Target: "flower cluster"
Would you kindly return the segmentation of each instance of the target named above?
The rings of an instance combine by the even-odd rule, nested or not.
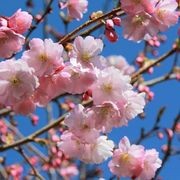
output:
[[[155,172],[161,165],[162,161],[161,161],[158,156],[158,152],[154,149],[146,150],[145,151],[143,146],[133,144],[131,145],[127,137],[123,137],[120,142],[118,149],[115,150],[112,159],[109,163],[109,167],[111,172],[119,177],[129,177],[133,179],[144,180],[150,180],[155,176]]]
[[[139,41],[145,38],[150,38],[148,37],[156,36],[159,31],[164,31],[172,25],[176,24],[178,20],[178,12],[176,12],[178,5],[176,1],[176,0],[141,0],[136,1],[132,0],[121,0],[121,6],[123,10],[127,13],[127,15],[122,21],[122,26],[124,26],[124,37],[130,40]]]
[[[9,58],[15,53],[21,50],[23,45],[25,41],[25,39],[23,35],[30,27],[32,22],[32,16],[28,13],[20,9],[10,17],[0,17],[0,44],[1,48],[0,49],[0,58]]]
[[[117,58],[109,57],[110,61],[106,58],[101,56],[100,54],[103,48],[103,42],[99,39],[94,39],[93,37],[89,36],[84,39],[79,36],[73,42],[72,49],[69,53],[70,58],[70,62],[73,67],[77,67],[79,66],[89,72],[94,73],[94,79],[92,75],[88,74],[81,81],[81,72],[73,70],[73,78],[71,73],[70,79],[71,85],[67,86],[66,92],[74,94],[84,93],[90,90],[94,106],[89,108],[85,108],[80,104],[75,107],[66,117],[64,122],[69,129],[62,134],[60,142],[58,144],[59,148],[66,154],[71,157],[77,157],[81,160],[87,163],[100,163],[102,162],[112,155],[114,145],[112,141],[106,139],[108,138],[100,133],[110,132],[113,127],[118,127],[129,124],[127,122],[142,112],[145,104],[144,93],[139,94],[133,91],[133,87],[130,83],[130,78],[128,74],[131,74],[132,70],[125,60],[121,63],[118,58]],[[61,73],[65,71],[66,67],[61,72]],[[77,82],[77,77],[78,79],[78,85]]]

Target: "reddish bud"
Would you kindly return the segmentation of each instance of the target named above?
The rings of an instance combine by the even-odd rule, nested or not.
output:
[[[115,31],[114,30],[110,30],[106,29],[105,31],[105,35],[110,42],[116,42],[118,39],[118,37]]]
[[[116,26],[120,26],[121,24],[121,19],[119,17],[115,17],[111,20],[113,20],[113,22]]]
[[[108,30],[112,30],[114,27],[114,23],[112,19],[107,19],[106,22],[105,26]]]

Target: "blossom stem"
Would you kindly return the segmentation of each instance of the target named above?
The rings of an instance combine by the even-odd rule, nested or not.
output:
[[[124,12],[120,10],[122,9],[119,7],[117,8],[116,8],[109,12],[97,18],[90,20],[87,21],[83,24],[77,28],[76,29],[65,36],[59,41],[60,44],[64,44],[66,42],[73,36],[83,29],[92,24],[101,20],[102,19],[106,18],[107,17],[113,16],[113,15],[117,16],[118,11],[119,12],[118,16],[124,15]]]
[[[142,67],[143,68],[141,68],[130,77],[132,78],[131,81],[132,84],[136,82],[139,76],[140,75],[145,72],[150,68],[153,67],[161,62],[176,52],[177,48],[174,48],[172,49],[168,52],[160,57],[154,61],[153,61],[147,65]]]

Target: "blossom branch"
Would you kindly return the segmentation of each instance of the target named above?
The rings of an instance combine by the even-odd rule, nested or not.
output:
[[[173,139],[174,136],[168,138],[167,146],[167,150],[163,158],[162,159],[162,164],[160,168],[158,169],[154,178],[155,180],[156,178],[160,172],[163,168],[166,163],[170,157],[171,156],[171,152],[172,148],[171,149],[172,145]],[[175,119],[171,129],[172,129],[172,132],[174,132],[176,127],[177,123],[180,122],[180,114],[178,114]]]
[[[160,57],[154,61],[149,62],[146,66],[144,66],[141,68],[136,72],[132,75],[131,83],[133,84],[135,81],[136,83],[136,81],[139,76],[140,75],[145,72],[150,68],[153,67],[161,62],[176,52],[177,48],[174,48],[172,49],[168,52]]]
[[[32,27],[31,28],[27,34],[26,37],[26,42],[28,38],[37,27],[42,20],[47,16],[45,15],[48,15],[51,9],[51,6],[53,2],[53,0],[50,0],[46,7],[44,12],[41,17],[41,18],[36,21],[34,26]]]
[[[170,80],[176,79],[176,75],[174,74],[169,74],[168,72],[168,74],[155,78],[148,81],[145,81],[143,84],[147,86],[153,86],[159,83],[161,83],[165,81]]]
[[[141,128],[141,134],[139,138],[136,142],[136,144],[140,144],[143,140],[149,137],[160,128],[159,127],[158,125],[160,121],[163,114],[164,114],[165,108],[166,107],[161,107],[157,115],[156,121],[155,122],[153,126],[150,130],[145,133],[143,128],[142,130]]]
[[[124,15],[124,12],[120,10],[122,9],[119,7],[117,8],[116,8],[109,12],[97,18],[87,21],[83,24],[77,28],[76,29],[65,36],[59,41],[60,44],[64,44],[66,42],[73,36],[83,29],[90,25],[103,19],[107,17],[113,17],[115,15],[116,17],[118,12],[120,13],[118,14],[119,16]]]
[[[17,150],[22,156],[31,168],[34,174],[32,175],[35,175],[39,180],[43,180],[44,179],[34,167],[29,160],[29,157],[26,155],[21,147],[20,146]]]

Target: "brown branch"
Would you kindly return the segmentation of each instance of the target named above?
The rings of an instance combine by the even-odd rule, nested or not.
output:
[[[40,22],[43,22],[41,21],[45,18],[47,14],[49,14],[51,7],[51,6],[53,2],[53,0],[50,0],[46,7],[44,12],[39,20],[38,19],[33,27],[31,27],[31,28],[27,34],[26,37],[26,42],[28,38],[37,27],[38,26]]]
[[[119,12],[118,16],[124,15],[124,12],[120,10],[122,9],[119,7],[117,8],[116,8],[109,12],[97,18],[90,20],[87,21],[83,24],[77,28],[76,29],[65,36],[58,42],[61,44],[62,44],[66,42],[72,37],[83,29],[94,23],[99,21],[107,17],[110,17],[114,15],[117,16],[118,11]]]
[[[156,179],[156,178],[166,163],[170,157],[171,156],[171,152],[172,148],[171,149],[173,138],[175,136],[168,138],[167,146],[167,150],[162,160],[162,162],[161,166],[157,171],[155,176],[154,179]],[[173,133],[174,132],[177,124],[180,120],[180,114],[178,114],[175,119],[171,129],[172,129]]]
[[[133,84],[135,81],[136,83],[136,81],[141,74],[145,72],[150,68],[153,67],[161,62],[176,52],[177,48],[174,48],[172,49],[168,52],[160,57],[154,61],[152,61],[145,66],[141,68],[136,72],[132,75],[131,83]]]
[[[176,75],[174,74],[168,74],[170,73],[166,74],[166,75],[155,78],[154,79],[143,82],[143,85],[149,86],[153,86],[159,83],[161,83],[165,81],[170,80],[176,79]]]
[[[12,110],[9,108],[3,108],[5,109],[1,109],[0,112],[0,117],[3,117],[9,114]]]
[[[15,142],[11,144],[0,146],[0,152],[7,150],[11,148],[13,148],[24,144],[30,142],[36,142],[36,139],[35,138],[40,135],[52,128],[57,126],[63,121],[65,116],[67,115],[65,113],[64,115],[60,117],[60,118],[55,121],[54,121],[46,126],[45,126],[39,130],[32,134],[26,137]]]
[[[36,176],[39,180],[43,180],[44,179],[35,168],[31,163],[29,160],[29,157],[26,155],[21,147],[20,146],[17,150],[22,156],[25,160],[29,166],[30,166],[33,172],[33,175]]]
[[[164,114],[165,109],[166,109],[165,107],[161,107],[159,110],[159,113],[158,111],[157,116],[155,122],[153,126],[149,131],[145,132],[144,133],[144,128],[141,129],[141,133],[139,138],[136,142],[135,144],[139,144],[144,140],[149,137],[155,132],[159,129],[159,124],[163,114]]]
[[[48,160],[48,158],[34,146],[31,144],[27,144],[28,151],[29,150],[30,150],[36,154],[40,159],[41,157],[41,159],[43,162],[47,162]],[[6,120],[6,124],[11,131],[13,131],[13,133],[15,133],[17,137],[21,138],[25,138],[24,137],[16,127],[12,125],[7,121]]]

